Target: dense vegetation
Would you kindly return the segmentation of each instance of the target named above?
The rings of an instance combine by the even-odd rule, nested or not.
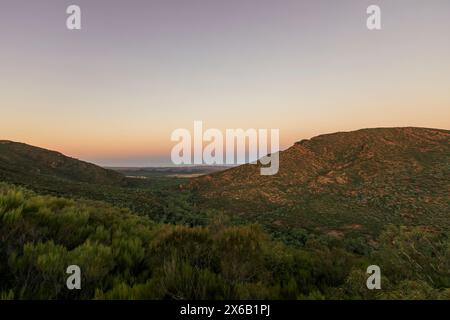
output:
[[[125,169],[122,173],[133,178],[47,150],[0,140],[0,299],[361,299],[450,299],[450,132],[443,130],[411,128],[365,130],[321,136],[300,142],[280,155],[280,173],[274,177],[261,177],[257,166],[247,165],[187,180],[184,175],[198,174],[190,168],[180,176],[176,169]],[[82,290],[67,290],[66,285],[66,267],[75,264],[82,269]],[[368,265],[380,265],[382,274],[382,290],[367,290]]]
[[[6,184],[0,184],[0,292],[3,299],[240,299],[247,298],[266,299],[344,299],[401,298],[450,299],[450,235],[445,232],[430,231],[425,229],[389,226],[382,232],[376,249],[364,248],[364,243],[342,241],[324,236],[320,237],[301,233],[295,247],[274,240],[257,225],[234,226],[228,224],[226,216],[218,215],[205,226],[195,227],[155,223],[147,217],[134,214],[127,209],[118,209],[102,202],[74,200],[56,197],[38,195],[31,191]],[[382,269],[382,291],[369,291],[366,287],[366,266],[377,263]],[[82,272],[82,290],[69,290],[65,288],[66,267],[72,264],[80,265]]]
[[[246,165],[194,179],[190,186],[199,194],[197,205],[226,211],[237,220],[261,224],[270,229],[282,234],[292,231],[296,232],[303,229],[320,234],[329,234],[342,238],[355,233],[375,241],[387,224],[414,226],[424,226],[437,230],[450,231],[450,131],[424,128],[377,128],[323,135],[299,142],[290,148],[280,153],[279,173],[273,176],[260,176],[258,166]]]

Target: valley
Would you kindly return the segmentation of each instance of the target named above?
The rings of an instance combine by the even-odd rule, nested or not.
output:
[[[280,153],[280,172],[274,176],[260,176],[258,164],[234,167],[136,168],[104,168],[67,157],[59,153],[9,141],[0,141],[0,256],[1,295],[5,298],[84,299],[223,299],[371,299],[450,298],[450,250],[450,131],[419,128],[380,128],[325,135],[302,141]],[[84,280],[87,290],[73,296],[64,290],[60,281],[64,275],[52,271],[67,264],[76,264],[90,270]],[[385,291],[375,292],[365,290],[365,267],[373,264],[381,266]],[[35,273],[35,280],[27,282],[26,272]],[[40,279],[49,279],[49,287],[41,287]]]

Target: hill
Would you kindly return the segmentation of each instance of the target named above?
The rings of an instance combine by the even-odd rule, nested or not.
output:
[[[127,179],[103,169],[47,150],[10,142],[0,143],[0,299],[370,299],[448,299],[450,294],[449,257],[450,172],[449,131],[413,128],[369,129],[321,136],[299,142],[281,154],[280,173],[275,176],[260,176],[258,166],[246,165],[194,179],[187,185],[175,185],[180,179],[154,185],[155,179]],[[77,264],[83,269],[83,290],[65,290],[65,266]],[[371,291],[366,288],[366,267],[372,263],[383,269],[383,291]],[[31,187],[28,189],[1,182],[5,180]],[[54,192],[58,197],[40,195]]]
[[[260,176],[258,165],[245,165],[195,179],[187,188],[197,191],[202,206],[223,209],[238,220],[257,222],[276,230],[297,229],[301,228],[323,232],[338,237],[350,233],[378,233],[388,224],[421,226],[427,228],[449,230],[450,223],[450,131],[444,130],[408,127],[404,128],[378,128],[322,135],[298,142],[287,150],[280,152],[280,169],[278,174],[273,176]]]
[[[105,169],[90,163],[68,157],[58,152],[48,150],[20,143],[10,141],[0,140],[0,178],[13,182],[20,183],[40,178],[44,179],[48,178],[59,179],[74,182],[81,182],[94,184],[111,185],[116,185],[124,182],[124,176],[114,171]]]
[[[129,178],[120,172],[68,157],[58,152],[52,151],[22,143],[0,140],[0,181],[24,187],[40,194],[66,197],[79,200],[86,199],[107,202],[117,207],[130,209],[141,214],[149,216],[158,221],[163,221],[193,223],[192,221],[198,221],[197,214],[184,202],[189,195],[179,196],[171,190],[177,190],[179,183],[185,178],[170,177],[166,174],[160,175],[149,175],[144,179]]]

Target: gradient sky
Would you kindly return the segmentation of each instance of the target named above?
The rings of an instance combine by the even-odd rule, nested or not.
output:
[[[59,151],[71,156],[103,165],[126,166],[146,166],[168,164],[171,146],[170,135],[175,128],[192,128],[194,120],[202,120],[207,128],[279,128],[282,148],[288,147],[298,140],[323,133],[381,126],[419,126],[450,129],[450,0],[327,0],[120,0],[27,0],[0,0],[0,139],[14,140]],[[369,31],[366,27],[366,7],[377,3],[382,9],[382,31]],[[82,8],[82,31],[66,30],[66,7],[75,3]]]

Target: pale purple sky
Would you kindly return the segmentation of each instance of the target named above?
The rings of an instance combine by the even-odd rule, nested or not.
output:
[[[167,164],[171,149],[170,132],[181,127],[191,128],[194,120],[203,120],[207,127],[226,128],[280,128],[282,146],[287,147],[297,140],[328,132],[382,126],[416,126],[450,128],[450,1],[446,0],[313,0],[140,0],[51,0],[0,0],[0,138],[24,142],[60,151],[72,156],[104,165],[144,165]],[[70,31],[65,28],[66,9],[72,3],[82,8],[82,31]],[[382,31],[368,31],[366,27],[366,7],[377,3],[382,9]]]

